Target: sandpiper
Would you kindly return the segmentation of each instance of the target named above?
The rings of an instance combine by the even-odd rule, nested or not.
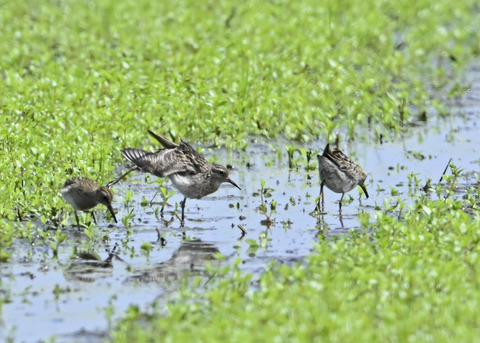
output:
[[[318,165],[321,184],[320,194],[322,198],[322,209],[324,206],[324,196],[323,187],[326,186],[334,192],[342,194],[339,204],[339,211],[341,212],[343,198],[345,193],[350,191],[358,185],[362,188],[367,198],[369,197],[367,190],[364,184],[367,177],[366,173],[360,166],[355,163],[339,149],[331,150],[327,143],[322,155],[317,155],[319,165]],[[317,209],[320,209],[320,203],[317,204]]]
[[[105,187],[101,187],[94,181],[85,177],[74,177],[67,180],[64,184],[61,193],[64,199],[74,208],[77,225],[80,227],[78,215],[76,211],[78,210],[86,212],[90,212],[96,225],[96,219],[93,211],[88,211],[100,203],[105,205],[110,212],[115,222],[117,222],[117,220],[113,209],[111,203],[113,199],[113,194],[109,188]]]
[[[135,166],[114,181],[110,182],[109,185],[115,184],[129,173],[136,170],[152,174],[163,178],[168,177],[176,188],[183,194],[184,200],[180,203],[182,211],[181,216],[181,224],[183,227],[184,221],[184,211],[187,198],[199,199],[216,191],[222,183],[227,182],[240,189],[241,189],[234,181],[229,178],[229,171],[222,165],[209,163],[205,158],[186,142],[182,140],[180,144],[175,144],[164,137],[156,134],[149,130],[148,133],[154,137],[164,148],[152,153],[139,149],[127,148],[121,151],[124,157]]]

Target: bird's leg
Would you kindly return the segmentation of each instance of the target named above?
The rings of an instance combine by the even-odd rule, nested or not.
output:
[[[93,220],[96,225],[97,225],[97,223],[94,211],[89,212],[91,213],[92,217]]]
[[[342,210],[342,206],[343,198],[345,193],[342,193],[342,194],[339,204],[339,212],[341,215]]]
[[[186,196],[183,201],[180,202],[181,206],[182,213],[181,214],[181,224],[183,228],[184,222],[184,217],[185,219],[184,213],[186,201]]]
[[[319,212],[324,210],[324,199],[323,190],[324,184],[322,181],[321,185],[320,192],[317,203],[315,210]],[[322,207],[320,207],[320,199],[322,199]]]
[[[137,170],[139,168],[137,167],[133,167],[130,169],[122,175],[113,181],[111,181],[105,186],[108,188],[109,188],[117,183],[122,179],[127,176],[127,175],[133,171]]]
[[[324,187],[325,183],[323,182],[322,181],[321,188],[321,193],[322,207],[322,211],[324,211]]]
[[[75,209],[74,212],[77,224],[77,227],[80,228],[79,219],[77,213],[77,212]]]
[[[344,229],[344,225],[341,211],[339,215],[339,219],[341,226],[341,228]]]

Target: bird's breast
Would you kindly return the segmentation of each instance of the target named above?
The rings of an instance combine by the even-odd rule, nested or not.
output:
[[[85,211],[95,207],[98,203],[91,193],[87,192],[83,192],[79,190],[74,187],[67,187],[62,189],[61,193],[66,202],[67,202],[76,210]]]
[[[344,172],[336,165],[326,158],[319,158],[319,173],[321,181],[331,190],[337,193],[344,193],[348,192],[358,185],[359,180],[351,177]]]

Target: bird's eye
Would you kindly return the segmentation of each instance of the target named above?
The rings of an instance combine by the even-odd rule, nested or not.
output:
[[[213,169],[214,173],[215,173],[220,176],[224,177],[228,175],[228,171],[224,168],[221,167],[223,166],[215,166]]]
[[[109,202],[110,202],[110,198],[108,193],[104,192],[102,192],[102,197],[104,201]]]

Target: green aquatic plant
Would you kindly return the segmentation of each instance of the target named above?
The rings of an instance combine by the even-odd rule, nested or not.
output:
[[[141,250],[147,257],[149,256],[151,251],[153,247],[153,245],[149,242],[143,241],[141,246]]]
[[[163,214],[165,206],[168,204],[168,200],[175,194],[175,191],[173,190],[167,191],[167,189],[162,185],[160,186],[160,190],[162,197],[161,210],[160,210]]]
[[[124,200],[125,205],[127,208],[130,204],[133,198],[134,193],[130,190],[127,190],[126,193]]]
[[[288,167],[291,169],[295,167],[297,167],[297,163],[295,159],[294,160],[295,154],[296,153],[298,153],[301,157],[302,153],[302,149],[298,147],[289,145],[286,146],[286,147],[288,159]]]
[[[127,215],[122,217],[122,223],[124,226],[128,235],[131,235],[133,232],[132,225],[131,227],[131,222],[134,217],[134,214],[132,209]]]
[[[398,189],[394,188],[396,187],[389,186],[390,190],[391,196],[397,196],[399,193]]]
[[[0,225],[0,262],[4,262],[8,261],[13,252],[13,250],[8,250],[7,248],[11,246],[14,237],[14,233],[13,229],[9,226],[5,225]]]
[[[151,202],[147,201],[148,200],[144,197],[146,196],[143,196],[141,201],[140,204],[143,208],[144,207],[149,206],[147,205]]]
[[[451,173],[450,175],[446,175],[444,171],[441,179],[445,180],[445,181],[448,186],[448,188],[447,193],[445,197],[448,198],[449,196],[454,194],[455,186],[456,188],[456,183],[460,175],[463,171],[463,168],[459,168],[453,164],[449,163],[448,168],[450,168]]]
[[[420,180],[418,179],[418,175],[420,175],[413,172],[410,172],[407,177],[408,177],[408,186],[411,187],[418,188],[419,186]]]
[[[55,235],[51,237],[51,239],[50,246],[53,252],[53,256],[56,257],[58,257],[58,251],[61,243],[62,244],[68,236],[68,234],[63,232],[59,229],[58,228],[55,232]]]
[[[95,226],[91,225],[87,226],[89,227],[84,228],[84,234],[88,237],[90,241],[93,241],[95,236]]]
[[[266,204],[265,197],[272,197],[272,193],[273,189],[266,187],[266,181],[261,178],[260,183],[261,187],[259,192],[260,196],[260,205],[256,208],[261,214],[265,216],[265,219],[260,222],[269,228],[276,220],[271,218],[272,214],[276,212],[276,202],[273,198],[270,203],[270,212]]]

